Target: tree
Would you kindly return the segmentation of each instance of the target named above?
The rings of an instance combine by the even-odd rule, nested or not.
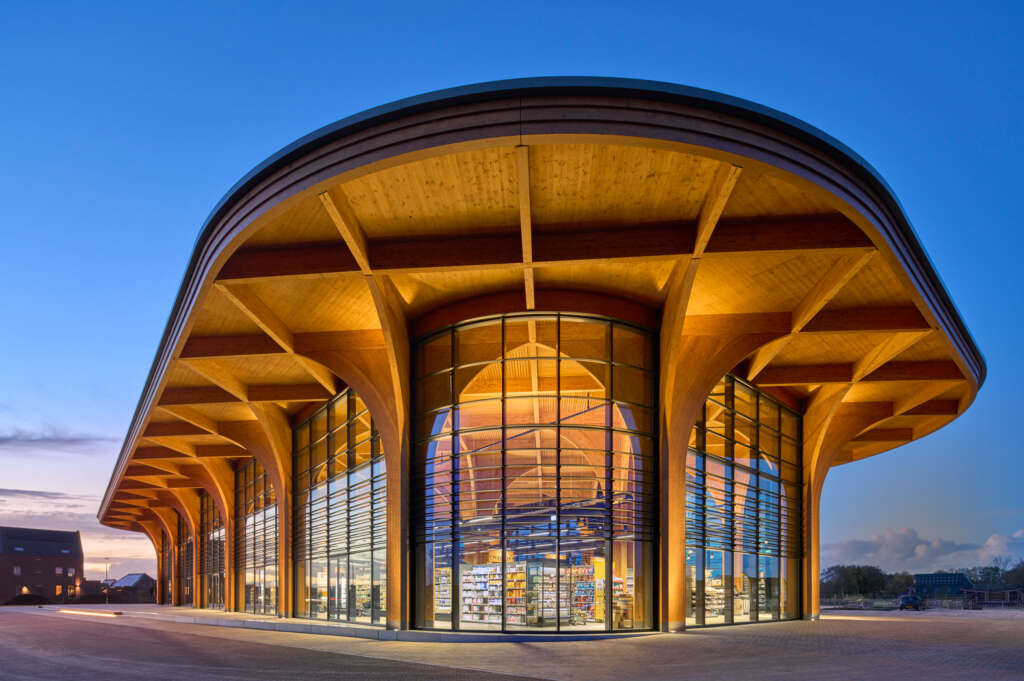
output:
[[[1004,579],[1007,584],[1017,586],[1024,586],[1024,559],[1020,559],[1016,564],[1016,565],[1006,571],[1004,575]]]
[[[869,596],[878,594],[886,589],[886,577],[880,568],[874,566],[837,565],[827,568],[821,575],[821,593],[826,598],[839,596],[858,595]]]

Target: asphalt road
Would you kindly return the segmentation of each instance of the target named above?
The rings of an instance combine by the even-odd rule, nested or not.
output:
[[[109,624],[95,618],[68,616],[51,616],[29,613],[19,608],[0,608],[0,680],[93,681],[147,680],[160,681],[238,680],[313,681],[336,679],[427,681],[530,681],[524,678],[490,673],[239,641],[151,629]]]

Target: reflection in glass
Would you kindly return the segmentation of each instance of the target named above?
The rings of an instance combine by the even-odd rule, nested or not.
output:
[[[278,525],[275,494],[263,468],[255,459],[251,459],[235,471],[236,529],[236,560],[237,608],[242,611],[258,614],[277,614],[277,585]]]
[[[800,614],[801,515],[801,492],[800,415],[768,395],[728,374],[713,390],[692,433],[686,465],[686,532],[687,626],[799,618]],[[702,610],[696,605],[702,594],[705,601]],[[699,566],[703,549],[703,569]]]
[[[414,487],[415,622],[417,626],[471,630],[592,630],[652,627],[651,582],[655,482],[654,421],[655,366],[652,336],[647,330],[589,316],[560,314],[521,314],[464,323],[438,332],[416,344]]]
[[[386,491],[385,464],[379,438],[365,404],[351,389],[345,389],[295,428],[293,434],[293,542],[295,613],[297,617],[362,622],[383,625],[386,621]],[[361,580],[365,575],[366,583],[356,581],[356,566]]]

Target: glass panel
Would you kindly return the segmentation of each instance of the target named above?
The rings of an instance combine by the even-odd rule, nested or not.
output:
[[[613,324],[613,360],[617,363],[622,363],[648,369],[654,369],[653,344],[650,335],[639,330],[619,324]]]
[[[560,583],[559,588],[561,630],[605,630],[605,593],[607,565],[605,555],[605,541],[601,539],[583,538],[561,540],[562,550],[559,557]]]
[[[349,555],[349,593],[351,621],[359,623],[370,624],[372,620],[372,564],[370,552],[362,552]]]
[[[703,609],[704,582],[703,549],[688,546],[685,550],[685,576],[687,584],[686,611],[686,626],[700,626],[704,624]]]
[[[309,617],[315,619],[326,619],[328,614],[327,591],[327,560],[314,560],[310,562],[308,591],[309,595]]]
[[[446,627],[458,608],[457,628],[468,630],[604,630],[614,628],[649,628],[652,623],[649,580],[653,562],[655,475],[654,420],[655,376],[653,335],[637,329],[616,327],[616,367],[611,364],[613,325],[608,321],[567,314],[515,315],[453,326],[456,340],[454,410],[449,420],[455,439],[440,438],[448,415],[417,400],[414,439],[431,441],[415,446],[413,526],[417,626]],[[417,383],[430,379],[421,370],[445,371],[445,364],[417,359]],[[451,539],[458,538],[459,556],[452,556]],[[617,402],[612,402],[611,387],[616,384]]]
[[[347,621],[349,617],[348,602],[347,555],[332,557],[329,562],[329,577],[330,581],[329,592],[329,605],[330,619],[338,621]]]
[[[457,328],[455,333],[456,343],[455,356],[456,366],[460,366],[473,363],[493,361],[502,357],[502,346],[501,342],[502,330],[501,320],[482,322]]]
[[[517,317],[505,319],[505,342],[504,349],[506,358],[531,357],[557,357],[557,325],[556,320],[549,318],[527,318]]]
[[[773,620],[779,620],[780,613],[779,558],[761,555],[758,559],[757,583],[758,591],[758,619],[762,621]]]
[[[418,375],[427,375],[451,366],[452,354],[452,338],[451,333],[446,331],[418,344],[416,350],[416,358]]]
[[[502,554],[497,537],[466,537],[462,543],[459,589],[460,595],[460,628],[464,630],[494,630],[502,628],[502,589],[503,575]]]
[[[727,620],[727,562],[729,553],[719,550],[706,550],[704,571],[705,575],[704,614],[704,624],[724,624]]]
[[[583,318],[577,318],[563,315],[560,320],[560,351],[562,356],[583,359],[610,360],[610,323]]]
[[[743,553],[735,553],[733,569],[733,623],[756,621],[756,606],[753,601],[757,586],[757,556]]]

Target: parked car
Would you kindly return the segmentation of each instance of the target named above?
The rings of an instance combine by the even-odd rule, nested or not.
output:
[[[914,594],[907,594],[897,598],[897,606],[900,611],[907,609],[921,610],[925,609],[925,600],[921,596]]]

